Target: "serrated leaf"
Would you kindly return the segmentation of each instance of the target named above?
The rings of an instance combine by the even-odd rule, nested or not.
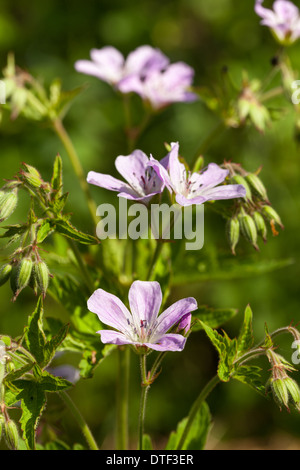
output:
[[[260,367],[256,366],[240,365],[237,370],[232,376],[235,379],[249,386],[259,393],[265,396],[265,386],[262,382],[261,371],[262,370]]]
[[[207,436],[210,429],[211,423],[211,416],[208,405],[205,401],[200,407],[187,435],[181,450],[203,450],[205,447]],[[184,418],[181,422],[178,423],[176,431],[172,432],[169,439],[165,450],[176,450],[182,436],[188,420],[188,418]]]
[[[218,352],[219,358],[218,371],[218,375],[221,381],[225,382],[229,381],[232,373],[234,372],[235,368],[233,363],[237,353],[237,343],[235,339],[231,340],[225,332],[221,336],[218,332],[207,325],[201,321],[201,323],[207,335]]]
[[[63,180],[63,175],[62,171],[63,169],[63,165],[62,160],[59,154],[58,154],[55,159],[53,167],[53,172],[51,182],[51,186],[53,190],[57,191],[57,194],[60,195],[62,194]]]
[[[193,312],[192,317],[195,322],[192,329],[193,331],[197,331],[203,329],[201,321],[212,328],[218,328],[228,321],[232,319],[236,315],[239,310],[231,308],[223,309],[215,309],[204,306],[200,306],[197,310]]]
[[[58,219],[54,221],[57,232],[58,232],[67,237],[82,244],[92,245],[94,244],[98,244],[100,243],[98,239],[92,235],[86,234],[82,232],[77,229],[68,221],[62,219]]]
[[[239,336],[237,340],[238,344],[237,348],[237,352],[238,356],[242,355],[252,347],[254,342],[252,322],[253,316],[252,311],[249,305],[248,305],[245,310],[243,323]]]
[[[51,221],[47,219],[44,219],[39,227],[37,231],[37,243],[42,243],[52,232],[53,234],[54,229],[53,229]]]
[[[24,338],[28,351],[33,355],[36,360],[38,364],[42,364],[44,360],[44,348],[46,343],[46,339],[45,335],[43,331],[42,323],[43,311],[43,300],[41,295],[38,300],[36,308],[32,315],[29,318],[28,325],[25,329],[24,334]]]

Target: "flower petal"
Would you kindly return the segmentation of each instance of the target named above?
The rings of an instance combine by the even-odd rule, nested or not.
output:
[[[143,194],[144,190],[145,173],[149,160],[147,156],[143,151],[139,150],[134,150],[132,153],[126,156],[121,155],[116,158],[115,165],[118,171],[130,185],[134,189],[140,194]]]
[[[181,351],[183,350],[186,342],[186,338],[183,336],[179,334],[167,334],[163,336],[162,336],[158,342],[156,343],[144,343],[145,345],[146,346],[157,351],[171,351],[169,352]]]
[[[165,68],[169,63],[169,59],[158,49],[156,49],[148,45],[144,45],[139,47],[130,53],[127,57],[125,65],[125,75],[129,75],[133,74],[141,76],[142,78],[151,71],[156,70],[161,70]]]
[[[107,344],[125,345],[126,344],[135,344],[131,340],[127,338],[124,334],[113,330],[100,330],[96,332],[100,334],[102,343]]]
[[[160,338],[163,335],[174,325],[180,321],[183,316],[197,309],[197,302],[194,298],[190,297],[188,298],[182,299],[176,302],[164,311],[158,318],[157,323],[153,337],[153,342],[157,342]]]
[[[209,189],[203,191],[203,197],[205,197],[207,201],[208,200],[233,199],[232,198],[246,197],[246,190],[244,186],[240,184],[239,185],[235,184],[233,185],[224,185],[213,188],[209,188]]]
[[[110,190],[115,191],[127,193],[133,195],[135,194],[131,187],[127,184],[126,183],[111,176],[112,175],[98,173],[93,171],[90,171],[87,176],[87,182],[94,185]]]
[[[199,174],[195,173],[192,175],[192,182],[194,182],[194,185],[200,187],[212,187],[217,185],[223,182],[228,174],[228,170],[223,169],[214,163],[210,163],[204,171]]]
[[[171,150],[169,153],[169,171],[171,183],[173,188],[176,193],[181,193],[184,191],[187,178],[186,177],[186,170],[184,164],[180,163],[178,154],[179,152],[179,143],[171,143]]]
[[[140,333],[142,323],[144,323],[147,330],[151,329],[157,318],[162,301],[162,294],[160,284],[154,280],[153,282],[147,281],[134,281],[131,286],[129,292],[129,302],[131,311],[136,328]]]
[[[88,300],[87,304],[88,308],[91,312],[96,313],[99,318],[101,322],[114,328],[122,332],[130,332],[129,324],[131,323],[132,319],[131,314],[123,303],[119,298],[114,295],[107,292],[102,289],[97,289],[91,296]]]

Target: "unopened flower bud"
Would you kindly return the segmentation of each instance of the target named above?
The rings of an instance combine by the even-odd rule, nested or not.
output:
[[[272,224],[272,222],[276,224],[277,224],[283,229],[284,227],[282,223],[281,219],[277,212],[270,206],[268,205],[264,205],[261,210],[262,215],[266,217]]]
[[[255,194],[262,198],[263,200],[268,201],[268,198],[266,189],[260,178],[255,174],[253,173],[249,173],[245,178],[251,187]]]
[[[289,377],[288,377],[284,379],[286,387],[295,407],[300,411],[300,392],[298,384],[294,380]]]
[[[5,264],[7,265],[3,265],[0,270],[0,286],[4,285],[8,280],[11,274],[12,270],[12,265],[10,264]]]
[[[239,221],[237,217],[234,217],[229,220],[228,219],[227,228],[227,235],[232,253],[232,254],[236,255],[235,250],[236,246],[238,243],[240,235],[240,225]]]
[[[252,195],[250,187],[248,183],[244,177],[238,174],[235,174],[231,179],[232,182],[234,183],[243,185],[246,191],[245,199],[249,200],[250,202],[252,199]]]
[[[263,217],[260,213],[261,212],[255,212],[253,213],[253,217],[257,230],[258,234],[261,236],[265,243],[267,239],[267,229],[265,221]]]
[[[34,268],[34,274],[37,284],[43,295],[45,297],[47,290],[49,282],[49,278],[50,274],[47,265],[44,261],[39,261],[35,263]]]
[[[27,171],[21,171],[21,173],[26,181],[27,182],[32,186],[35,187],[39,187],[43,184],[43,180],[40,174],[37,169],[27,164],[24,164],[25,167]]]
[[[16,424],[13,420],[9,419],[5,422],[4,428],[5,436],[8,447],[13,450],[17,450],[19,445],[19,436],[18,429]]]
[[[275,400],[278,404],[281,409],[282,405],[288,409],[289,393],[284,379],[280,378],[275,378],[277,379],[271,379],[271,389]]]
[[[29,284],[31,276],[32,271],[33,263],[31,258],[25,258],[21,260],[18,266],[15,266],[12,271],[10,279],[11,283],[11,287],[14,294],[14,301],[21,291],[23,289]]]
[[[1,222],[7,219],[14,211],[17,205],[18,200],[17,193],[17,189],[14,190],[9,192],[4,191],[0,191],[0,222]]]
[[[257,231],[255,223],[253,219],[249,214],[243,213],[239,215],[239,222],[241,231],[243,235],[252,245],[256,250],[259,250],[257,243]]]

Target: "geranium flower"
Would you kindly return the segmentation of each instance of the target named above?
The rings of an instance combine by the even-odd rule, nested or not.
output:
[[[204,171],[200,173],[193,173],[187,170],[185,165],[179,161],[178,153],[179,149],[178,143],[172,143],[168,161],[168,169],[164,168],[159,162],[152,158],[150,163],[163,180],[168,189],[174,192],[176,201],[180,206],[188,206],[194,204],[201,204],[209,200],[230,199],[234,198],[245,197],[246,193],[245,187],[240,184],[219,185],[224,181],[228,174],[228,170],[223,169],[214,163],[210,163]]]
[[[93,49],[90,51],[91,61],[87,60],[80,60],[75,63],[75,69],[79,72],[96,77],[114,86],[118,89],[121,81],[125,78],[135,75],[139,76],[143,78],[150,72],[156,70],[161,70],[168,65],[169,59],[159,50],[147,45],[139,47],[129,54],[126,61],[122,53],[112,46],[107,46],[100,49]]]
[[[285,0],[276,0],[273,5],[273,10],[266,9],[262,6],[263,0],[256,0],[255,11],[262,19],[261,24],[268,26],[273,31],[279,42],[286,44],[292,43],[300,37],[300,15],[299,10],[292,2]]]
[[[154,195],[162,192],[165,186],[159,170],[157,173],[153,167],[149,165],[149,158],[142,150],[135,150],[129,155],[125,156],[121,155],[116,158],[115,165],[118,171],[125,179],[127,183],[120,180],[109,175],[91,171],[88,173],[87,182],[106,189],[119,192],[118,196],[133,200],[142,200],[145,202],[149,201]],[[166,161],[164,158],[160,163],[162,168],[166,165]]]
[[[143,100],[149,102],[152,108],[156,110],[160,109],[174,102],[188,102],[197,100],[197,95],[190,90],[194,75],[194,70],[189,66],[181,61],[170,65],[164,70],[155,70],[151,72],[144,78],[137,75],[132,75],[120,82],[119,87],[120,91],[124,93],[134,92],[140,95]]]
[[[113,328],[113,330],[107,329],[98,331],[101,337],[101,342],[119,345],[124,345],[128,344],[137,347],[145,347],[159,351],[182,351],[185,345],[186,338],[180,334],[168,332],[172,327],[177,325],[181,319],[191,312],[197,309],[197,301],[193,298],[188,298],[182,299],[176,302],[159,315],[159,311],[162,303],[162,294],[160,286],[158,282],[142,281],[134,281],[130,287],[128,297],[129,298],[130,312],[119,298],[101,289],[97,289],[88,300],[88,309],[92,312],[97,314],[101,322]]]

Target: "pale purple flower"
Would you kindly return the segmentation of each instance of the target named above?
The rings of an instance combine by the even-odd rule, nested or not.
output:
[[[125,156],[121,155],[116,158],[115,165],[118,171],[127,182],[122,181],[109,175],[90,171],[87,177],[87,182],[94,185],[110,190],[119,192],[118,196],[121,197],[132,200],[142,200],[147,203],[155,194],[161,193],[164,189],[165,185],[159,170],[158,173],[153,167],[149,165],[149,158],[142,150],[135,150],[129,155]],[[160,163],[161,167],[164,168],[165,162],[164,158]]]
[[[275,0],[272,10],[262,7],[263,0],[256,0],[255,11],[262,19],[261,24],[269,27],[274,33],[280,42],[286,44],[290,44],[300,37],[300,16],[299,9],[292,2],[285,0]]]
[[[210,163],[205,170],[200,173],[188,171],[185,165],[179,161],[179,147],[178,143],[172,143],[168,161],[168,168],[166,169],[158,162],[152,158],[150,163],[164,181],[166,186],[170,191],[175,193],[175,198],[177,203],[182,206],[188,206],[194,204],[201,204],[207,201],[211,200],[230,199],[234,198],[245,197],[246,191],[243,185],[237,184],[219,185],[223,183],[228,174],[228,170],[223,169],[214,163]]]
[[[90,52],[91,60],[80,60],[75,63],[75,69],[79,72],[96,77],[114,86],[118,89],[121,81],[133,75],[144,78],[150,72],[163,69],[169,64],[169,60],[160,50],[144,44],[136,49],[127,56],[126,60],[120,51],[111,46],[107,46],[100,49],[92,49]]]
[[[158,282],[142,281],[134,281],[130,287],[128,296],[129,300],[130,312],[119,298],[101,289],[97,289],[88,300],[88,309],[92,312],[97,314],[101,322],[113,328],[98,331],[101,337],[101,342],[119,345],[132,345],[136,347],[145,347],[159,351],[182,351],[185,345],[186,338],[180,334],[169,332],[172,327],[177,325],[181,319],[191,312],[197,309],[197,303],[195,299],[191,297],[182,299],[176,302],[166,309],[163,313],[159,314],[162,301],[162,294],[160,286]]]
[[[197,100],[197,95],[191,91],[194,74],[194,70],[189,66],[181,61],[170,65],[164,70],[154,70],[144,77],[136,75],[132,75],[120,82],[119,87],[120,91],[124,93],[134,92],[140,95],[142,99],[150,104],[153,109],[158,110],[174,102],[189,102]]]

